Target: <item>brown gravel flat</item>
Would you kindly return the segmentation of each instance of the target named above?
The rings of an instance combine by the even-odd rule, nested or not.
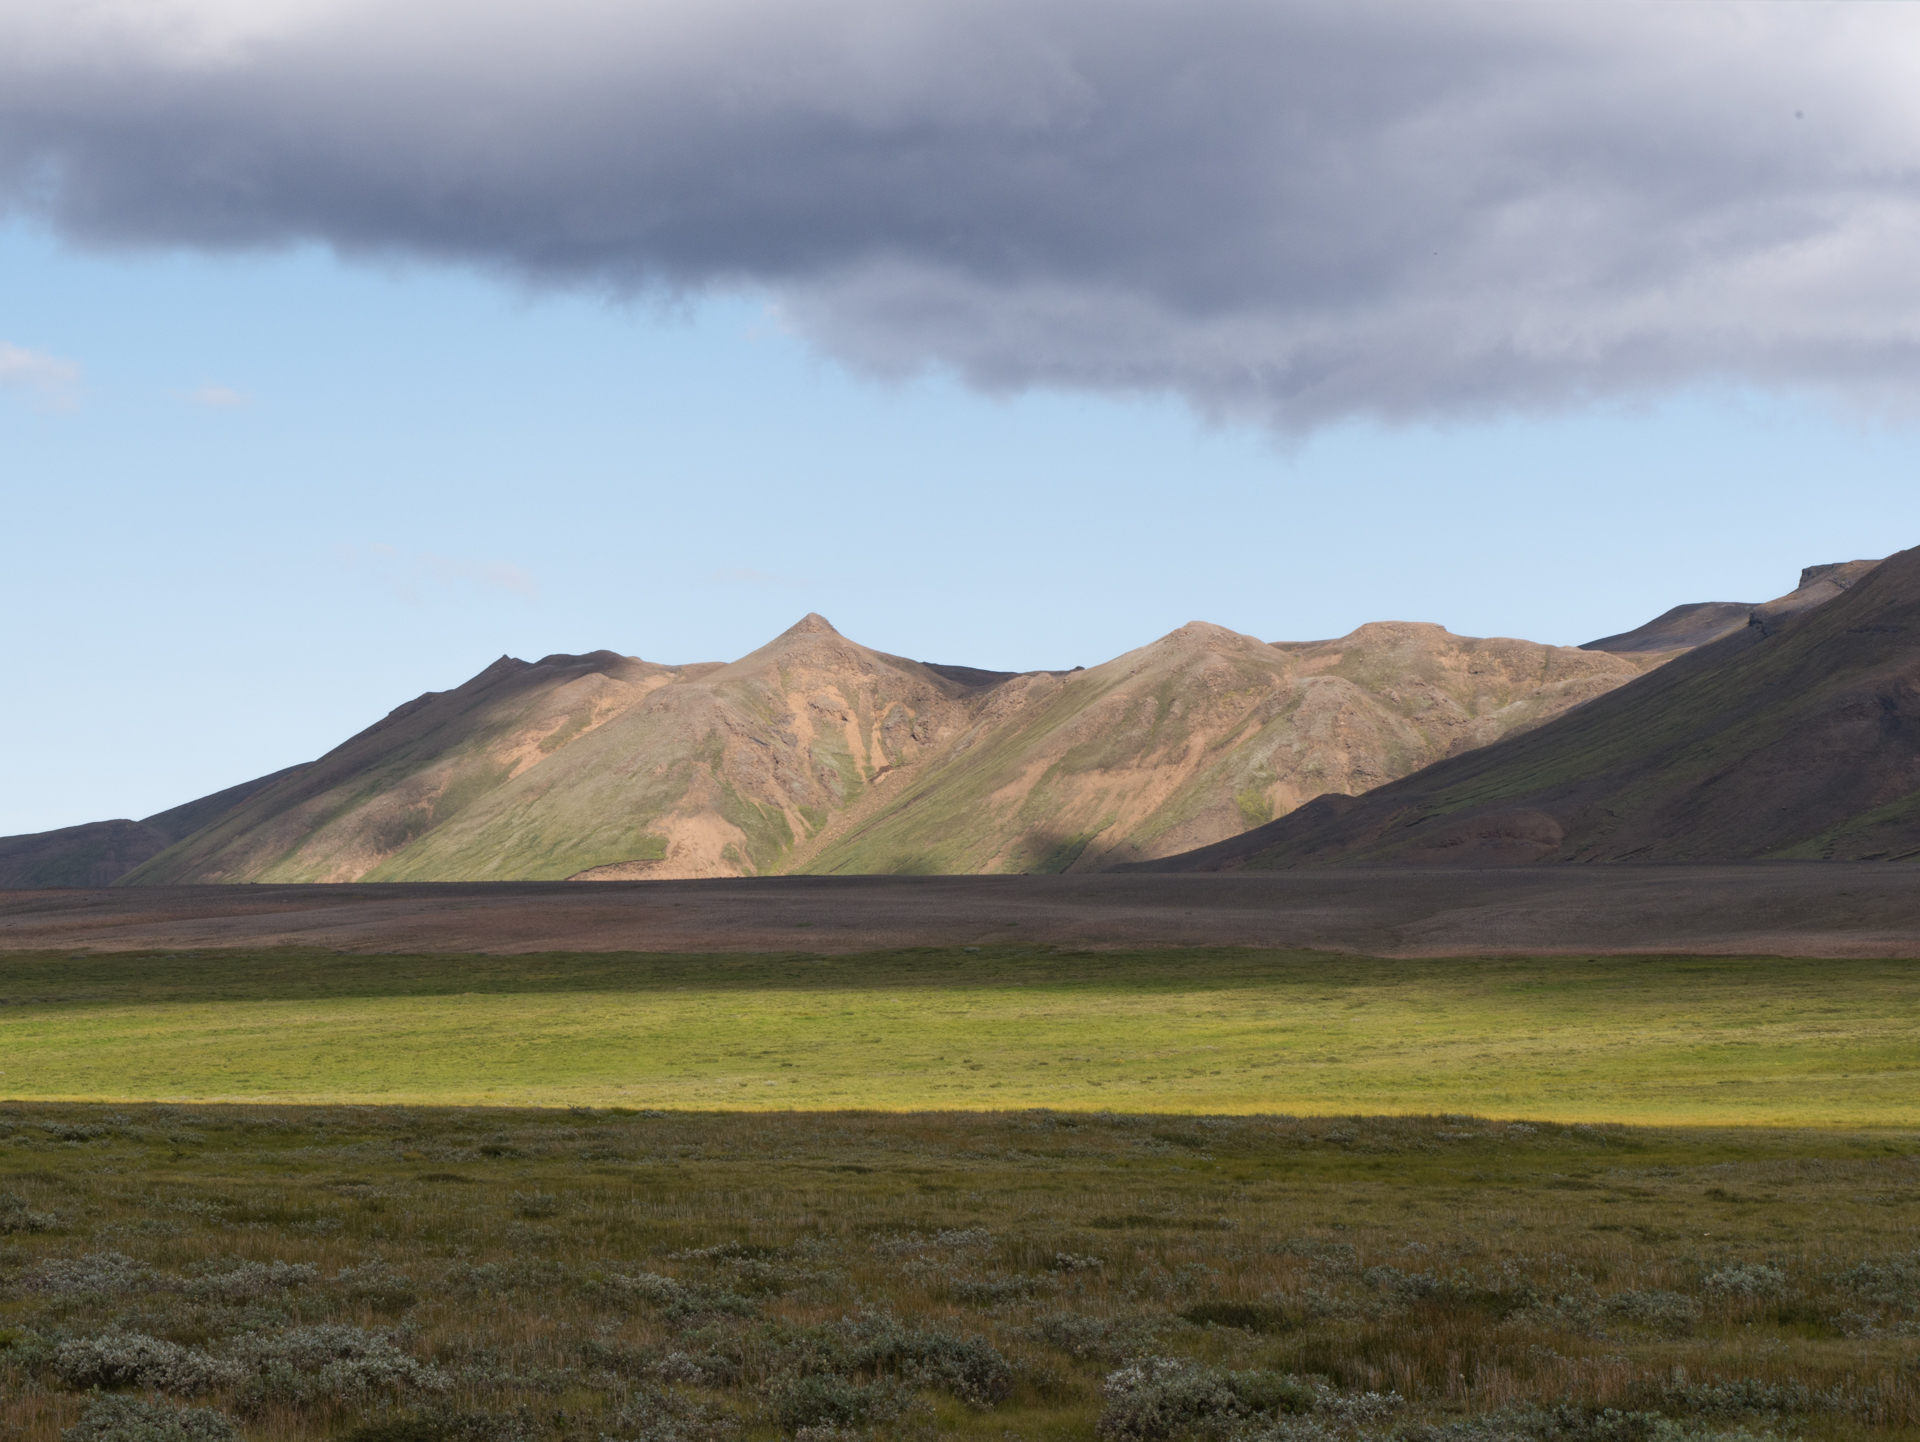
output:
[[[1493,870],[1323,869],[1268,873],[983,877],[824,877],[583,883],[199,886],[0,891],[0,950],[101,950],[300,946],[355,952],[716,951],[850,952],[891,947],[1039,943],[1099,948],[1157,945],[1229,945],[1316,948],[1388,956],[1653,952],[1920,957],[1920,866],[1878,863],[1765,863],[1721,866],[1590,866]]]

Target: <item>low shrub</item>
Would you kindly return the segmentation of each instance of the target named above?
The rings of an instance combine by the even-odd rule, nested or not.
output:
[[[1713,1298],[1726,1300],[1777,1300],[1789,1295],[1791,1288],[1787,1275],[1778,1269],[1762,1264],[1748,1264],[1726,1268],[1708,1275],[1703,1282],[1703,1290]]]
[[[54,1140],[70,1142],[82,1142],[94,1140],[111,1134],[112,1129],[104,1125],[63,1122],[40,1123],[40,1129]]]
[[[90,1404],[78,1424],[63,1431],[64,1442],[240,1442],[240,1434],[230,1418],[220,1412],[199,1408],[176,1408],[123,1396],[100,1397]]]
[[[915,1231],[902,1234],[886,1234],[875,1238],[870,1244],[872,1251],[884,1256],[903,1256],[933,1253],[957,1254],[982,1253],[991,1249],[993,1242],[991,1233],[985,1228],[940,1229],[930,1236]]]
[[[645,1387],[628,1396],[601,1424],[602,1442],[719,1442],[739,1431],[739,1419],[726,1410],[655,1387]]]
[[[447,1375],[404,1351],[387,1335],[335,1323],[293,1329],[277,1337],[245,1337],[235,1353],[253,1368],[241,1394],[242,1410],[256,1412],[274,1404],[309,1406],[325,1403],[361,1405],[376,1398],[445,1392],[453,1385]]]
[[[1167,1325],[1159,1319],[1135,1315],[1112,1317],[1066,1311],[1058,1311],[1041,1316],[1019,1333],[1028,1340],[1042,1342],[1057,1348],[1077,1360],[1113,1363],[1138,1355],[1153,1343]]]
[[[1662,1386],[1646,1390],[1645,1399],[1665,1413],[1724,1418],[1758,1414],[1775,1415],[1804,1414],[1815,1410],[1816,1395],[1803,1383],[1771,1383],[1753,1377],[1715,1382],[1670,1382]]]
[[[0,1193],[0,1235],[44,1232],[53,1230],[57,1225],[57,1219],[54,1215],[31,1210],[23,1199],[13,1193]]]
[[[1095,1428],[1100,1436],[1112,1442],[1155,1442],[1192,1435],[1223,1435],[1258,1417],[1311,1412],[1317,1396],[1313,1387],[1297,1378],[1267,1371],[1234,1371],[1182,1359],[1147,1358],[1109,1374],[1103,1386],[1103,1407]]]
[[[495,1298],[517,1292],[550,1292],[582,1285],[581,1280],[567,1267],[550,1259],[536,1256],[522,1256],[510,1261],[479,1263],[456,1262],[446,1268],[440,1277],[439,1288],[449,1294],[477,1298]],[[591,1277],[584,1283],[589,1291],[594,1290],[604,1278]]]
[[[1315,1239],[1294,1237],[1271,1245],[1270,1250],[1279,1255],[1306,1258],[1315,1270],[1334,1273],[1359,1271],[1359,1259],[1357,1249],[1349,1242],[1328,1242]]]
[[[622,1378],[702,1386],[726,1386],[738,1379],[739,1359],[677,1347],[662,1350],[656,1347],[636,1347],[610,1341],[588,1339],[581,1344],[580,1353],[585,1364],[599,1372]]]
[[[382,1261],[372,1261],[359,1266],[342,1269],[333,1278],[334,1285],[341,1290],[348,1300],[368,1306],[378,1312],[392,1314],[405,1311],[418,1301],[418,1291],[412,1277]]]
[[[1447,1285],[1431,1272],[1405,1272],[1395,1266],[1382,1264],[1367,1268],[1360,1277],[1364,1284],[1377,1290],[1393,1301],[1402,1302],[1426,1298],[1442,1294]]]
[[[1842,1287],[1875,1306],[1904,1311],[1920,1309],[1920,1253],[1879,1261],[1863,1262],[1840,1274],[1835,1280]]]
[[[1010,1302],[1027,1300],[1041,1294],[1057,1291],[1059,1285],[1053,1277],[1024,1274],[1003,1274],[988,1277],[955,1279],[934,1290],[960,1302],[975,1306],[996,1306]]]
[[[633,1274],[607,1273],[592,1278],[587,1286],[603,1299],[625,1309],[644,1304],[658,1308],[670,1319],[681,1320],[713,1315],[750,1316],[757,1314],[758,1305],[754,1300],[726,1289],[686,1284],[672,1277],[645,1272]]]
[[[893,1375],[913,1384],[937,1386],[971,1406],[986,1408],[1004,1400],[1012,1391],[1016,1377],[1009,1361],[983,1337],[958,1335],[941,1330],[905,1328],[887,1317],[857,1324],[842,1364],[845,1370]]]
[[[151,1269],[132,1258],[116,1252],[89,1253],[77,1258],[55,1258],[46,1260],[23,1277],[19,1285],[25,1292],[69,1296],[108,1296],[149,1289],[156,1280]]]
[[[1285,1308],[1271,1303],[1225,1300],[1214,1300],[1195,1304],[1177,1314],[1194,1325],[1229,1327],[1257,1333],[1271,1333],[1287,1330],[1296,1324],[1296,1318]]]
[[[1313,1412],[1344,1428],[1374,1427],[1405,1407],[1405,1399],[1397,1392],[1382,1393],[1371,1391],[1359,1393],[1345,1393],[1325,1389],[1317,1390]]]
[[[246,1374],[238,1364],[144,1334],[114,1332],[71,1340],[58,1347],[53,1356],[53,1369],[63,1383],[72,1388],[136,1386],[183,1396],[238,1384]]]
[[[1105,1262],[1103,1258],[1091,1255],[1062,1252],[1056,1252],[1046,1260],[1045,1266],[1049,1271],[1065,1273],[1098,1271],[1104,1268]]]
[[[38,1333],[26,1328],[0,1327],[0,1367],[16,1369],[25,1375],[35,1373],[50,1362],[56,1347],[55,1343]]]
[[[184,1285],[187,1295],[199,1299],[239,1305],[309,1284],[317,1280],[319,1271],[311,1264],[276,1261],[269,1263],[247,1260],[228,1259],[203,1267]]]
[[[1600,1311],[1606,1318],[1629,1323],[1666,1336],[1681,1336],[1690,1333],[1699,1322],[1700,1310],[1698,1303],[1684,1295],[1662,1290],[1630,1290],[1611,1295],[1601,1300]]]
[[[884,1378],[863,1384],[833,1373],[817,1373],[779,1379],[770,1391],[767,1410],[783,1431],[791,1433],[807,1428],[831,1427],[836,1428],[863,1427],[890,1419],[902,1411],[907,1397],[897,1382]]]
[[[1361,1280],[1378,1291],[1392,1305],[1410,1305],[1423,1302],[1476,1311],[1497,1320],[1537,1306],[1541,1299],[1535,1290],[1503,1278],[1492,1282],[1466,1275],[1443,1277],[1427,1271],[1408,1273],[1387,1264],[1367,1268]]]

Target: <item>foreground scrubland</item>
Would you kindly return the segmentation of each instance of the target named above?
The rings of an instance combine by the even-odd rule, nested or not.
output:
[[[703,1114],[617,1111],[12,1104],[0,1106],[0,1436],[55,1442],[214,1442],[345,1437],[353,1442],[648,1442],[958,1436],[999,1439],[1241,1437],[1278,1442],[1671,1442],[1715,1436],[1905,1437],[1920,1433],[1920,1133],[1642,1130],[1453,1117],[1313,1119],[1049,1112]]]
[[[1157,948],[1096,952],[988,945],[823,955],[348,955],[296,950],[0,954],[0,1092],[36,1098],[622,1105],[701,1109],[1053,1107],[1176,1112],[1406,1113],[1452,1111],[1593,1121],[1920,1126],[1920,962],[1652,956],[1399,960],[1247,948]]]

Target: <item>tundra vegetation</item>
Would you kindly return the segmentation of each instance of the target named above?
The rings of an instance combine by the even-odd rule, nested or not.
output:
[[[537,1442],[749,1442],[760,1438],[1241,1439],[1250,1442],[1683,1442],[1693,1439],[1909,1437],[1920,1431],[1920,1132],[1648,1128],[1444,1116],[1316,1118],[1080,1112],[762,1112],[15,1102],[0,1106],[0,1436],[31,1442]]]
[[[1261,951],[1072,952],[968,946],[854,956],[339,956],[310,952],[8,956],[1,962],[0,1285],[0,1437],[35,1442],[837,1442],[858,1437],[1279,1442],[1743,1442],[1920,1433],[1920,1129],[1911,1082],[1912,963],[1643,957],[1405,961]],[[1589,1124],[1607,1111],[1665,1125]]]

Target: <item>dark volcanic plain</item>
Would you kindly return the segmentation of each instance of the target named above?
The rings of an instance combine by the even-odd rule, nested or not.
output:
[[[1495,870],[1318,868],[1270,873],[1057,876],[805,877],[638,882],[197,886],[0,891],[0,951],[166,949],[295,946],[358,952],[475,952],[614,951],[843,953],[900,947],[1024,943],[1094,949],[1156,945],[1314,948],[1395,957],[1477,954],[1671,953],[1848,957],[1920,955],[1920,867],[1905,864],[1780,862],[1733,865],[1508,868]]]

